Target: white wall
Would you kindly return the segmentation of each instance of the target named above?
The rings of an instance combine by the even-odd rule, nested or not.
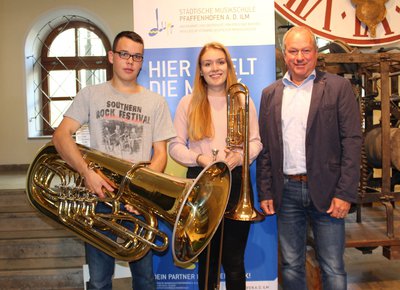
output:
[[[97,20],[96,24],[100,26],[112,41],[114,36],[121,30],[133,30],[132,0],[119,0],[115,1],[103,0],[37,0],[33,1],[15,0],[0,0],[0,139],[0,165],[23,164],[29,164],[35,156],[36,152],[48,139],[28,139],[26,105],[25,46],[27,37],[30,31],[36,24],[53,15],[58,15],[62,12],[76,13],[82,10],[82,16]]]

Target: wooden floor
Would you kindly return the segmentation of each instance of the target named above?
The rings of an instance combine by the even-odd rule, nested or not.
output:
[[[386,223],[386,211],[384,206],[380,203],[375,203],[370,207],[363,207],[361,210],[361,224],[356,223],[356,213],[350,214],[346,221],[346,232],[347,246],[345,254],[345,258],[348,274],[349,290],[380,289],[400,289],[400,257],[398,253],[400,241],[400,204],[395,204],[393,211],[393,231],[394,237],[388,238],[388,227]],[[366,243],[381,245],[390,245],[390,247],[385,249],[381,246],[370,248],[373,249],[371,254],[363,254],[361,250],[356,249],[357,243],[361,244]]]
[[[345,254],[345,258],[348,275],[348,290],[393,290],[400,289],[400,260],[389,260],[382,255],[382,248],[379,247],[374,250],[372,254],[363,254],[358,250],[354,248],[347,248]]]
[[[372,254],[364,254],[360,251],[354,248],[347,248],[345,252],[345,258],[348,275],[348,290],[395,290],[400,289],[400,260],[390,260],[382,255],[382,247],[377,247],[372,252]],[[25,188],[25,175],[21,173],[12,174],[8,173],[0,172],[0,188]],[[113,289],[118,290],[127,289],[130,284],[130,279],[123,278],[115,281]],[[396,221],[395,228],[395,235],[400,237],[399,226]],[[395,213],[397,220],[400,211],[396,210]],[[350,216],[350,222],[354,221],[354,217]]]

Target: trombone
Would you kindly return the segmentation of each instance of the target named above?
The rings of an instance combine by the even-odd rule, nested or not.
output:
[[[250,181],[249,162],[249,102],[250,100],[248,87],[241,83],[235,83],[229,87],[227,97],[227,130],[226,147],[231,150],[234,149],[243,149],[242,177],[241,188],[238,202],[234,207],[225,212],[224,217],[234,220],[255,222],[264,220],[265,216],[256,209],[253,204],[252,194]],[[220,225],[221,229],[221,233],[219,249],[217,281],[214,289],[219,289],[220,279],[220,268],[222,260],[223,239],[224,219],[222,219]],[[208,290],[208,280],[210,243],[207,247],[207,257],[205,290]]]
[[[261,221],[265,219],[265,216],[255,209],[253,204],[250,180],[249,163],[249,91],[246,85],[239,83],[235,83],[228,88],[227,103],[227,124],[228,128],[226,142],[229,149],[239,148],[244,150],[243,151],[242,178],[241,189],[239,200],[235,207],[227,211],[224,216],[227,218],[240,221]]]

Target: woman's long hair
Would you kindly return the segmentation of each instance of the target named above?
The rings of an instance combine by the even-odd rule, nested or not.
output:
[[[210,105],[208,99],[208,93],[207,84],[204,78],[201,74],[201,61],[203,56],[208,49],[218,49],[224,52],[227,63],[227,78],[225,87],[226,93],[231,85],[237,82],[237,78],[231,57],[229,52],[225,46],[216,42],[212,42],[203,46],[198,56],[191,102],[189,107],[188,122],[188,136],[190,140],[198,141],[204,138],[212,138],[214,135],[214,127],[212,122]]]

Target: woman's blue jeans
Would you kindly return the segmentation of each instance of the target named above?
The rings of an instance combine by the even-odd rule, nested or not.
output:
[[[284,290],[300,290],[307,289],[305,267],[307,239],[307,227],[310,223],[314,238],[316,255],[321,271],[323,287],[324,290],[342,290],[347,289],[347,276],[345,269],[343,257],[345,246],[345,228],[344,219],[337,219],[324,212],[319,212],[314,206],[310,199],[306,182],[293,181],[285,178],[285,183],[281,206],[278,213],[278,229],[281,257],[281,261],[282,285]]]

